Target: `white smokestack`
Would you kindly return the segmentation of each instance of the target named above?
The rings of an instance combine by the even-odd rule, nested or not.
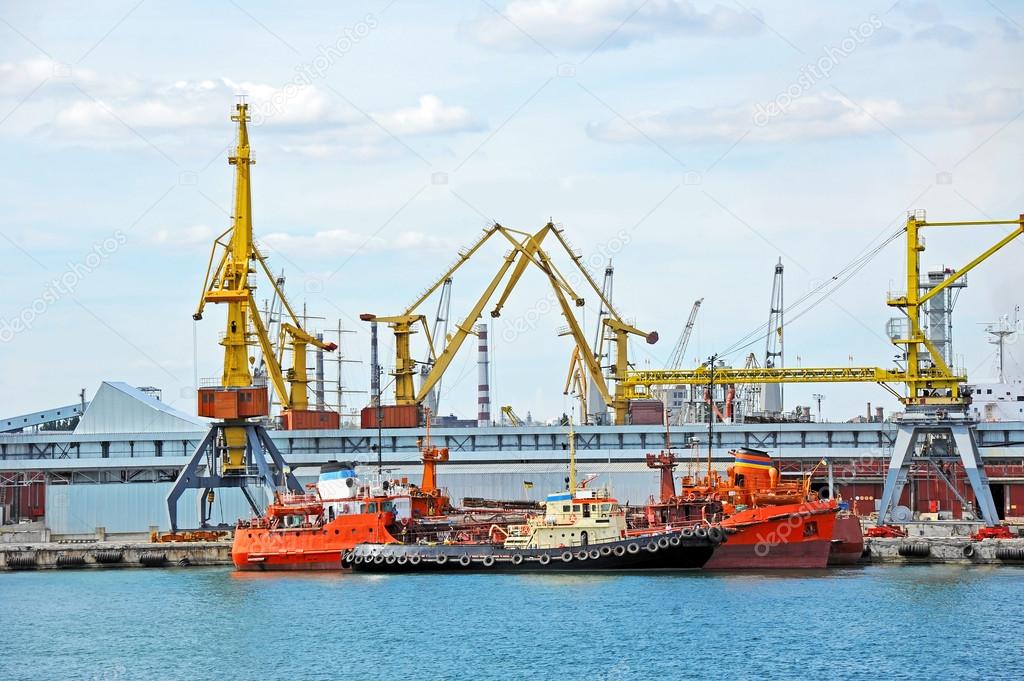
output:
[[[477,324],[476,329],[479,341],[478,356],[478,427],[486,427],[491,425],[491,407],[490,402],[488,332],[487,324]]]

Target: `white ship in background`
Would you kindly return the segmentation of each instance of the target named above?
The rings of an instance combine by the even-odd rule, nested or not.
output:
[[[1021,374],[1020,367],[1010,350],[1020,336],[1019,306],[1015,311],[1012,320],[1006,314],[997,322],[987,325],[985,331],[990,337],[989,342],[997,346],[996,357],[996,374],[999,380],[989,383],[973,383],[969,385],[972,393],[972,401],[969,414],[979,421],[1024,421],[1024,378]]]

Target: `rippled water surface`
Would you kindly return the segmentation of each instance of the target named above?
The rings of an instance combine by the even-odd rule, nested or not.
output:
[[[933,567],[876,567],[829,572],[634,575],[524,576],[477,575],[359,576],[336,574],[272,575],[235,573],[227,569],[109,570],[0,574],[0,679],[410,679],[561,679],[565,681],[635,679],[1021,678],[1024,673],[1024,569]]]

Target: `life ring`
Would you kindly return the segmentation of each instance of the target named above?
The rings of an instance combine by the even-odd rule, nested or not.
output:
[[[616,546],[613,550],[613,552],[616,556],[621,557],[625,555],[626,551],[625,547],[621,546]]]
[[[659,548],[664,549],[669,547],[669,542],[668,538],[663,536],[658,539],[657,542]]]
[[[592,549],[589,553],[589,558],[593,560],[601,557],[601,552],[597,549]]]
[[[351,560],[352,564],[358,564],[362,562],[362,557],[358,555],[354,555]]]
[[[400,565],[404,565],[408,562],[408,558],[407,556],[403,554],[404,555],[399,555],[396,560],[397,564]]]
[[[571,552],[570,551],[566,551],[561,554],[561,560],[566,563],[571,562],[571,561],[573,557]]]
[[[582,550],[582,551],[577,552],[576,557],[577,560],[584,561],[588,559],[589,555],[587,551],[586,550]]]
[[[975,552],[974,545],[968,544],[963,547],[962,551],[962,555],[966,558],[970,558],[974,556]]]
[[[699,539],[704,539],[708,537],[708,532],[705,528],[701,526],[697,526],[693,531],[694,536]]]
[[[397,557],[392,554],[388,554],[385,558],[385,563],[389,565],[393,564],[396,562],[396,558]]]
[[[570,514],[568,521],[569,524],[575,524],[578,520],[577,516],[574,514]]]
[[[421,560],[420,556],[416,554],[412,554],[414,555],[409,556],[409,564],[414,566],[419,564]]]
[[[486,556],[482,559],[482,563],[484,567],[492,567],[494,564],[494,560],[493,556]]]
[[[680,546],[681,542],[679,535],[674,535],[668,540],[671,547],[676,547]]]
[[[686,527],[681,530],[681,537],[687,539],[693,537],[693,529],[689,527]]]
[[[725,537],[724,531],[720,527],[716,526],[712,526],[707,532],[708,536],[713,542],[718,543],[722,542]]]
[[[640,549],[639,545],[635,543],[630,543],[626,548],[627,552],[631,554],[635,554],[639,553]]]
[[[542,565],[547,565],[550,561],[550,556],[546,554],[541,554],[538,558],[539,563]]]
[[[690,493],[686,495],[685,500],[691,502],[695,501],[697,499],[696,498],[695,494],[691,493]]]
[[[384,562],[384,558],[382,555],[378,554],[373,557],[373,562],[378,565],[383,563]]]
[[[467,554],[463,554],[459,559],[460,566],[467,567],[471,564],[471,557]]]
[[[442,554],[435,557],[435,559],[438,566],[444,566],[448,560],[448,556]]]
[[[514,565],[520,565],[523,561],[523,556],[520,554],[514,554],[511,558],[511,563]]]
[[[603,546],[600,549],[600,555],[607,556],[611,555],[612,551],[611,547]]]
[[[654,541],[649,541],[646,546],[646,550],[651,553],[654,553],[658,551],[658,543]]]

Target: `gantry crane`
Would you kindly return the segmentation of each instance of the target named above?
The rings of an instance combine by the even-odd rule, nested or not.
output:
[[[905,332],[891,339],[905,357],[905,367],[886,369],[875,367],[825,367],[817,368],[757,367],[731,368],[702,366],[692,370],[629,371],[622,382],[626,400],[648,398],[654,386],[683,384],[708,385],[712,378],[720,383],[741,384],[872,382],[880,384],[904,404],[907,412],[900,423],[881,502],[878,522],[885,522],[893,504],[897,503],[914,459],[927,458],[936,451],[956,452],[965,469],[985,520],[990,525],[999,521],[977,446],[973,423],[968,417],[966,407],[970,397],[962,391],[967,377],[950,367],[939,350],[926,336],[921,325],[921,307],[1024,232],[1024,213],[1016,219],[955,222],[928,222],[923,210],[908,214],[906,225],[906,292],[889,298],[887,304],[900,310],[906,317]],[[953,228],[1014,225],[1013,230],[958,270],[950,270],[941,282],[930,283],[922,294],[920,257],[926,246],[919,233],[925,228]],[[905,385],[905,395],[894,389],[894,384]]]
[[[544,240],[553,235],[609,312],[605,324],[613,336],[616,349],[614,377],[623,377],[629,368],[627,347],[629,335],[637,335],[652,343],[657,341],[657,332],[645,332],[625,322],[603,296],[599,287],[582,263],[582,256],[573,250],[560,230],[550,222],[535,233],[529,233],[495,224],[484,232],[480,238],[469,247],[460,251],[454,263],[410,305],[400,314],[392,316],[360,315],[363,321],[388,323],[395,336],[395,397],[397,405],[421,405],[444,373],[468,336],[474,333],[473,326],[504,281],[503,289],[490,313],[492,317],[499,317],[508,298],[527,268],[533,265],[547,277],[557,302],[589,376],[607,403],[614,407],[617,423],[625,423],[629,404],[621,398],[622,389],[617,386],[614,398],[607,388],[600,364],[589,347],[582,328],[573,311],[573,307],[582,307],[585,302],[557,267],[543,246]],[[429,348],[434,348],[434,341],[424,315],[417,312],[420,306],[480,250],[482,246],[495,236],[503,237],[511,246],[496,274],[440,352],[433,357],[431,368],[416,390],[413,379],[416,363],[411,354],[411,335],[422,327]]]
[[[237,145],[228,163],[235,167],[235,201],[231,227],[216,238],[209,258],[202,294],[193,318],[199,321],[207,303],[227,305],[226,329],[220,343],[224,349],[223,371],[218,385],[198,388],[198,415],[217,419],[179,474],[167,498],[171,530],[177,530],[177,502],[186,489],[200,489],[200,525],[208,524],[215,488],[240,487],[255,512],[261,511],[248,486],[261,483],[271,489],[282,485],[297,493],[304,491],[258,420],[270,415],[270,402],[266,382],[261,378],[254,381],[250,348],[257,342],[276,394],[284,409],[282,414],[286,427],[321,423],[319,416],[334,414],[308,411],[306,352],[308,344],[326,350],[335,350],[336,344],[323,342],[304,331],[253,239],[250,170],[253,163],[246,124],[250,119],[246,102],[239,102],[231,119],[238,124]],[[257,263],[292,321],[281,323],[281,335],[287,337],[292,350],[293,366],[284,374],[254,297],[256,266]],[[327,425],[337,428],[336,417]],[[199,471],[205,463],[205,475]]]

